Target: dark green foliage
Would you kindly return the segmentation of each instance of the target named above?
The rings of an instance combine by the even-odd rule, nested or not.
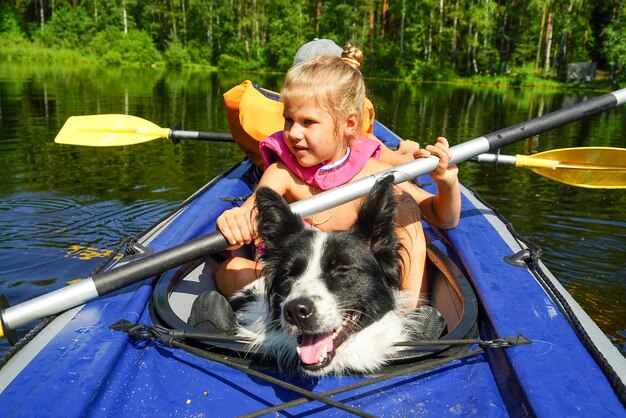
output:
[[[292,66],[293,58],[299,47],[303,44],[313,39],[315,35],[311,27],[311,21],[307,11],[307,1],[299,0],[279,0],[268,3],[268,14],[273,17],[267,22],[267,38],[263,56],[266,68],[286,71]]]
[[[259,62],[253,60],[249,60],[228,54],[221,54],[218,61],[218,67],[223,69],[250,70],[254,70],[260,68]]]
[[[605,39],[604,44],[603,51],[610,66],[611,77],[618,83],[622,84],[626,84],[626,3],[622,3],[621,8],[616,11],[616,18],[605,29],[603,33]]]
[[[206,44],[194,39],[187,43],[186,49],[188,56],[188,62],[189,62],[201,65],[211,65],[212,50],[209,45]]]
[[[19,18],[17,13],[6,5],[0,5],[0,43],[5,43],[9,44],[15,42],[23,41],[23,36],[18,24]]]
[[[72,10],[63,8],[55,11],[52,17],[46,23],[41,30],[34,32],[34,38],[40,41],[44,46],[72,49],[80,49],[91,37],[94,31],[94,22],[83,9],[79,8]]]
[[[361,46],[366,58],[365,73],[369,76],[410,77],[423,80],[444,80],[459,76],[518,76],[522,79],[563,76],[568,63],[596,61],[601,70],[609,66],[619,80],[624,72],[624,0],[530,0],[526,1],[494,0],[169,0],[148,1],[126,0],[5,0],[0,8],[0,44],[11,44],[10,40],[28,39],[49,47],[72,49],[95,53],[109,64],[144,64],[162,60],[173,67],[194,64],[217,66],[224,68],[286,71],[291,65],[293,56],[299,46],[315,37],[332,39],[342,46],[349,41]]]
[[[161,61],[161,57],[152,42],[152,40],[146,33],[134,30],[126,34],[118,30],[112,29],[97,33],[93,38],[88,47],[89,51],[99,57],[105,62],[110,65],[147,64],[152,64]]]
[[[190,63],[190,56],[187,50],[184,46],[179,43],[175,42],[170,42],[167,44],[167,48],[164,53],[164,58],[167,65],[171,67],[181,67],[186,64]]]

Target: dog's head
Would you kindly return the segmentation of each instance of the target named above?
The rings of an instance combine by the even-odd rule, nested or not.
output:
[[[387,176],[376,183],[359,211],[357,220],[352,229],[327,233],[305,226],[300,218],[292,213],[285,200],[269,188],[259,188],[256,195],[258,211],[258,230],[265,246],[261,257],[271,318],[269,322],[274,331],[284,332],[296,340],[300,366],[305,373],[315,375],[335,372],[347,366],[332,365],[341,355],[341,346],[371,324],[396,308],[395,294],[400,288],[400,276],[401,262],[398,254],[399,244],[395,233],[396,205],[393,194],[393,177]]]

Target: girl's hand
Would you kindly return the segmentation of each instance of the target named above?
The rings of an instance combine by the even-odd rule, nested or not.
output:
[[[223,212],[217,219],[216,223],[217,227],[221,232],[229,243],[237,247],[251,242],[257,237],[256,224],[254,220],[250,209],[245,206],[230,209]]]
[[[399,145],[397,151],[398,153],[403,154],[409,154],[414,155],[414,153],[420,149],[420,147],[419,143],[411,140],[402,140]]]
[[[436,170],[430,174],[430,175],[437,184],[447,184],[448,186],[452,186],[458,182],[458,167],[455,165],[449,165],[449,163],[451,156],[447,139],[443,137],[438,137],[435,145],[428,145],[425,149],[416,150],[413,154],[414,158],[426,158],[433,155],[439,158],[439,162]]]

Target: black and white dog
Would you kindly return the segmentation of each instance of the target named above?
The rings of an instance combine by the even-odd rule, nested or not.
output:
[[[338,374],[347,371],[372,372],[384,365],[387,358],[400,350],[395,344],[419,337],[423,319],[421,314],[403,312],[403,295],[401,291],[401,260],[398,254],[400,245],[395,234],[396,204],[393,194],[393,176],[387,176],[376,183],[360,210],[355,225],[347,231],[325,232],[305,226],[300,218],[292,213],[284,200],[271,189],[261,188],[257,191],[258,231],[265,245],[261,259],[263,266],[262,278],[251,284],[234,296],[231,302],[242,307],[237,312],[239,335],[252,339],[256,349],[264,356],[273,359],[285,370],[299,370],[306,375]]]

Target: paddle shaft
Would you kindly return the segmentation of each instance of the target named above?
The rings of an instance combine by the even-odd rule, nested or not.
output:
[[[517,159],[516,156],[510,155],[505,155],[485,153],[486,154],[481,154],[471,159],[471,160],[476,162],[491,163],[501,163],[507,165],[515,165]]]
[[[516,156],[485,153],[471,159],[473,161],[499,164],[512,165],[518,167],[555,169],[562,168],[575,170],[622,171],[626,170],[626,165],[590,163],[582,161],[562,161],[554,159],[544,158],[537,158],[533,156],[517,155]],[[601,153],[604,149],[599,149]],[[615,149],[619,151],[624,149]]]
[[[58,313],[189,262],[225,249],[230,246],[219,231],[211,233],[159,252],[118,266],[72,285],[5,309],[0,312],[0,317],[5,334],[41,318]],[[626,89],[621,89],[542,116],[468,141],[450,148],[452,156],[450,163],[456,164],[481,154],[516,142],[583,118],[599,113],[626,103]],[[397,183],[434,171],[438,163],[438,157],[431,156],[403,164],[291,204],[292,211],[302,217],[307,217],[353,200],[367,194],[379,177],[392,173]]]
[[[512,165],[516,167],[553,169],[562,168],[572,168],[589,170],[591,166],[582,164],[574,165],[572,164],[568,165],[562,164],[557,160],[536,158],[532,158],[532,156],[516,155],[505,155],[486,153],[472,158],[472,161],[499,164]],[[591,167],[595,169],[599,167]]]
[[[182,139],[190,139],[210,141],[217,142],[234,142],[232,135],[228,133],[203,132],[199,131],[171,130],[170,129],[168,137],[177,143]]]

